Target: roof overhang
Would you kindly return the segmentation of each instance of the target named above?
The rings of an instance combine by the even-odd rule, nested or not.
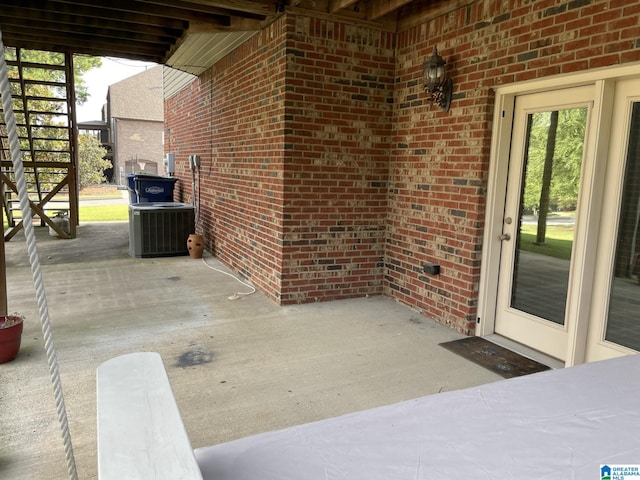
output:
[[[393,31],[402,30],[448,11],[464,7],[474,0],[43,0],[28,2],[21,0],[1,0],[0,5],[0,27],[5,45],[19,48],[132,59],[163,64],[197,76],[246,40],[272,22],[284,12],[292,9],[300,12],[311,11],[348,22],[372,24]]]

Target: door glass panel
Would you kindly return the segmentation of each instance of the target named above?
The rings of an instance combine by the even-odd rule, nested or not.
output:
[[[608,317],[605,339],[609,341],[640,351],[640,102],[633,105],[622,194],[622,200],[619,218],[616,248],[613,270],[613,279],[611,287]]]
[[[528,114],[519,212],[512,280],[511,307],[558,324],[564,325],[571,253],[572,249],[587,118],[587,107],[534,113]]]

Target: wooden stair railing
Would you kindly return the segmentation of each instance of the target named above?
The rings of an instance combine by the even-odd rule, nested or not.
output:
[[[55,64],[41,63],[25,60],[29,58],[28,50],[8,47],[6,55],[12,93],[13,108],[15,113],[31,208],[31,218],[38,218],[42,226],[49,226],[62,238],[75,238],[78,221],[77,155],[77,130],[75,118],[75,89],[73,75],[73,56],[68,53],[59,53]],[[24,219],[19,211],[15,174],[10,156],[8,137],[3,112],[0,106],[0,191],[3,209],[8,226],[4,233],[5,242],[10,240],[23,226]],[[69,217],[69,232],[63,231],[52,219],[49,212],[57,212],[67,209]],[[62,72],[65,81],[43,80],[43,72]]]

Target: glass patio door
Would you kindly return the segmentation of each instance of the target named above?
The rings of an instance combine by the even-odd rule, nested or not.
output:
[[[608,157],[602,207],[603,212],[598,245],[596,273],[587,341],[586,361],[599,360],[640,351],[640,79],[621,81],[617,83],[615,92],[609,153]]]
[[[564,359],[567,351],[568,327],[567,303],[573,287],[571,279],[580,274],[580,266],[572,263],[580,184],[593,93],[591,88],[581,87],[566,90],[521,96],[516,98],[501,241],[501,249],[496,306],[495,332],[559,359]]]

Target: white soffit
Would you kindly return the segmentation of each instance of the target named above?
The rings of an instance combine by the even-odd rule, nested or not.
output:
[[[163,97],[165,100],[171,97],[177,93],[192,82],[197,78],[195,75],[188,73],[166,66],[163,69]]]
[[[167,68],[164,69],[164,99],[169,98],[189,84],[198,76],[257,33],[257,31],[247,31],[245,32],[217,32],[189,33],[182,43],[166,63]]]
[[[167,61],[166,65],[182,71],[198,76],[240,45],[257,33],[256,31],[241,32],[189,33],[179,47]]]

